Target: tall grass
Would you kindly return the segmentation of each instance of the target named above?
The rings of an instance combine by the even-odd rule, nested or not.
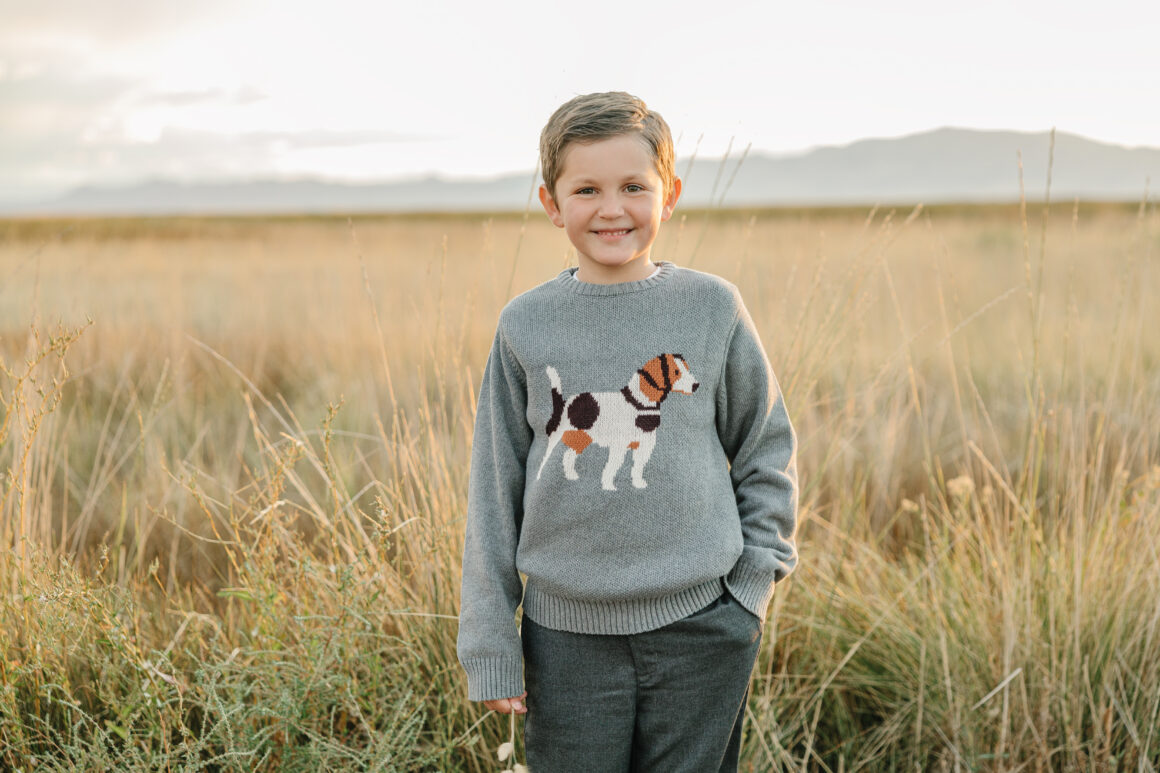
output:
[[[9,768],[492,770],[508,723],[467,702],[454,648],[467,467],[478,379],[498,311],[509,296],[546,279],[572,259],[557,232],[533,219],[465,216],[355,219],[14,222],[0,224],[0,375],[3,536],[0,576],[9,591],[0,607],[0,757]],[[781,381],[802,446],[802,566],[776,593],[749,705],[743,765],[755,770],[1148,770],[1160,766],[1160,430],[1155,258],[1160,241],[1156,210],[1056,204],[1050,216],[1004,208],[847,212],[751,212],[680,216],[663,231],[655,254],[722,275],[741,286]]]

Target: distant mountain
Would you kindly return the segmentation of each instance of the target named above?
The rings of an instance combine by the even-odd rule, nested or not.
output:
[[[510,209],[524,209],[532,182],[532,173],[479,181],[459,181],[428,178],[414,181],[361,184],[308,180],[256,180],[232,182],[193,183],[159,180],[123,187],[88,186],[76,189],[61,197],[27,209],[37,213],[100,214],[190,214],[325,213],[333,212]]]
[[[1024,186],[1029,200],[1041,199],[1046,186],[1050,134],[943,128],[898,138],[861,140],[844,146],[822,147],[793,155],[750,154],[738,165],[741,158],[678,160],[678,173],[686,178],[684,206],[735,206],[1012,201],[1019,199],[1018,152],[1022,152]],[[482,181],[429,178],[408,181],[356,184],[312,180],[187,183],[159,180],[118,188],[87,186],[50,201],[22,207],[0,203],[0,212],[15,214],[201,214],[523,210],[533,185],[531,171]],[[1160,148],[1126,148],[1060,132],[1056,133],[1051,187],[1053,199],[1138,200],[1144,196],[1150,179],[1160,183]]]
[[[861,140],[845,146],[819,148],[794,157],[747,157],[725,199],[726,205],[793,204],[935,203],[940,202],[1011,201],[1019,199],[1019,155],[1021,151],[1024,188],[1029,199],[1042,199],[1046,186],[1051,134],[944,128],[899,138]],[[1127,148],[1095,141],[1072,134],[1056,132],[1051,170],[1051,192],[1054,199],[1138,200],[1144,197],[1149,181],[1160,182],[1160,148]],[[691,177],[696,178],[702,170],[695,164]],[[693,179],[703,190],[706,181]]]

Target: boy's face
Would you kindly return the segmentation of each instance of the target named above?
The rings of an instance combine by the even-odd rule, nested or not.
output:
[[[540,199],[551,221],[564,230],[577,251],[581,280],[600,283],[631,281],[645,277],[651,272],[650,253],[661,223],[670,218],[680,193],[680,179],[674,179],[672,190],[665,190],[653,156],[645,141],[637,135],[625,134],[589,143],[573,143],[565,149],[563,166],[553,193],[540,186]]]

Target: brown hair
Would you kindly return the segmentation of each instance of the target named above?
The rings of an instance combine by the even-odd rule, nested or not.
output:
[[[651,151],[667,194],[675,181],[674,147],[669,127],[660,114],[649,109],[641,99],[624,92],[605,92],[578,96],[561,105],[552,115],[542,131],[540,138],[540,162],[544,183],[555,199],[555,186],[562,169],[565,152],[569,144],[576,142],[586,143],[626,134],[639,134]]]

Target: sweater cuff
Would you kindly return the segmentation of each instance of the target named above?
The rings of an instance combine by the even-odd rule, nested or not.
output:
[[[495,700],[520,696],[523,692],[523,658],[482,658],[461,663],[468,677],[468,699],[472,701]]]
[[[732,596],[744,607],[764,622],[768,606],[774,594],[774,570],[762,570],[750,564],[744,553],[725,578],[726,586]]]

